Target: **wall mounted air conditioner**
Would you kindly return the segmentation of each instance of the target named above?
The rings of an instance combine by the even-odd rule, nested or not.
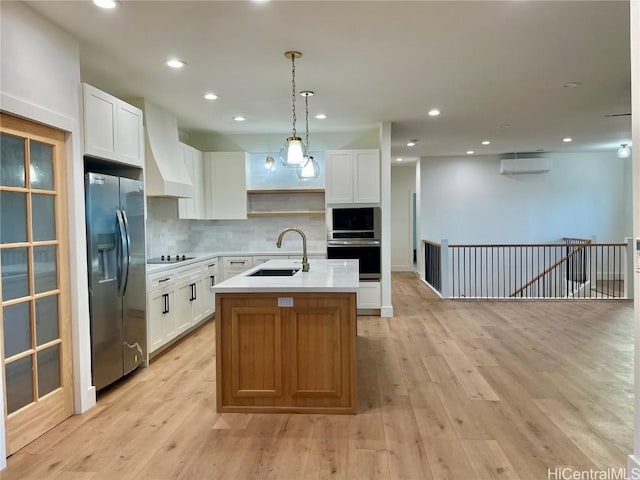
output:
[[[551,159],[539,157],[531,157],[527,158],[514,158],[502,159],[500,162],[500,173],[505,175],[522,174],[543,173],[551,170],[552,164]]]

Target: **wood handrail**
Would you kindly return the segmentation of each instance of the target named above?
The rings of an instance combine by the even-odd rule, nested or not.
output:
[[[535,277],[510,295],[511,298],[516,296],[544,276],[560,266],[563,263],[580,251],[586,247],[591,246],[590,242],[580,245],[576,248],[570,253],[558,261],[553,265],[542,272]],[[569,244],[564,246],[570,246]]]

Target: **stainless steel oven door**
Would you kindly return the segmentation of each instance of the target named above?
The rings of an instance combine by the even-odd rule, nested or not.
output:
[[[361,281],[376,281],[381,279],[381,254],[380,241],[374,240],[345,240],[343,241],[329,241],[327,248],[327,259],[357,259],[359,262],[359,277]]]

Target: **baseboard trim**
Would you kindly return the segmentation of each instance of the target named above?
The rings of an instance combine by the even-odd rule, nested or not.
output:
[[[383,306],[380,310],[380,316],[383,317],[387,318],[391,318],[394,316],[393,311],[393,306]]]

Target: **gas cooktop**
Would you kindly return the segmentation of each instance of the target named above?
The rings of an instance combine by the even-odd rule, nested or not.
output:
[[[195,258],[196,257],[189,257],[185,255],[163,255],[160,257],[156,257],[147,259],[147,264],[170,264],[177,263]]]

